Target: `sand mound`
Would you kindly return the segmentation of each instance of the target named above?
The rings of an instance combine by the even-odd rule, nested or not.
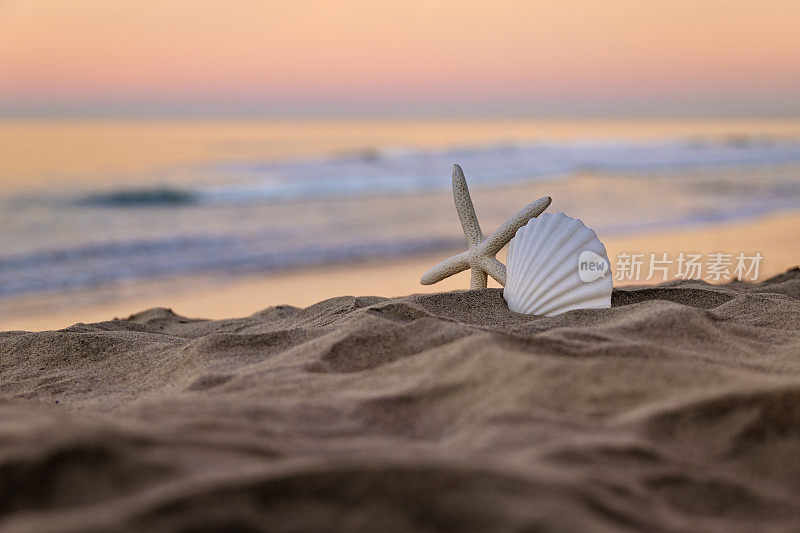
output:
[[[340,297],[307,308],[275,307],[245,318],[216,321],[191,319],[157,308],[118,320],[40,333],[0,332],[0,531],[232,528],[273,530],[458,531],[529,529],[736,531],[800,528],[800,270],[795,269],[759,285],[684,282],[615,291],[612,309],[576,311],[548,319],[510,313],[497,289],[394,298]]]

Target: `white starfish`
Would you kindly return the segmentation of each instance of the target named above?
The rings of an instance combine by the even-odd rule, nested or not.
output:
[[[466,251],[442,261],[427,271],[421,278],[421,284],[429,285],[471,268],[471,289],[482,289],[487,287],[487,274],[504,286],[506,281],[506,267],[494,257],[513,237],[517,231],[531,219],[542,213],[551,203],[551,197],[544,197],[528,205],[506,221],[493,233],[488,238],[484,239],[477,219],[463,172],[459,165],[455,163],[452,178],[453,196],[469,249]]]

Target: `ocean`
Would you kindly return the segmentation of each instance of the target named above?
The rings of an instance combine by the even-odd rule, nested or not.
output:
[[[591,223],[600,235],[733,219],[800,207],[800,121],[666,121],[550,121],[529,121],[215,122],[203,121],[19,121],[0,124],[0,298],[189,274],[238,275],[381,257],[393,257],[456,247],[464,240],[448,195],[453,162],[463,165],[480,216],[486,215],[485,230],[536,198],[519,195],[554,195],[554,206]]]

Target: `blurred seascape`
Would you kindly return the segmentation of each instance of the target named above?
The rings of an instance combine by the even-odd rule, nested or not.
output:
[[[660,120],[488,121],[327,121],[323,122],[143,121],[6,121],[0,127],[0,301],[31,295],[51,295],[55,306],[61,292],[201,274],[228,277],[433,252],[461,247],[464,241],[450,198],[450,175],[453,162],[463,165],[485,233],[535,198],[550,194],[554,200],[550,212],[563,211],[584,221],[605,236],[745,218],[800,207],[800,121],[794,120]]]

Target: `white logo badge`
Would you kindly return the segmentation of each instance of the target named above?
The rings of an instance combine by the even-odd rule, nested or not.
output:
[[[580,279],[584,282],[588,283],[598,279],[603,278],[609,269],[608,261],[602,256],[592,251],[587,250],[581,253],[578,260],[578,272]]]

